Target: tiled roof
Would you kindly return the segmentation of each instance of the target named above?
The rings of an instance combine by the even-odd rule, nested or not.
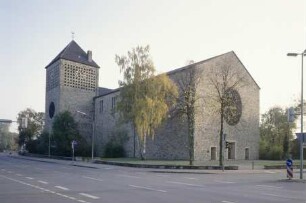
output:
[[[58,60],[60,59],[64,59],[75,62],[80,63],[94,67],[99,68],[100,68],[93,60],[89,61],[87,55],[87,54],[73,39],[54,59],[44,68],[47,68],[52,64]]]

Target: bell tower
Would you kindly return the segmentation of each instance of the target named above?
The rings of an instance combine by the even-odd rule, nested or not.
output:
[[[86,137],[90,137],[91,131],[92,120],[94,113],[93,98],[96,96],[98,87],[99,73],[98,71],[99,67],[92,58],[92,52],[90,51],[85,52],[73,39],[45,68],[46,70],[46,88],[45,111],[45,129],[49,132],[51,132],[54,117],[59,113],[65,111],[69,111],[78,123],[81,134]],[[77,111],[85,113],[85,116],[79,115]]]

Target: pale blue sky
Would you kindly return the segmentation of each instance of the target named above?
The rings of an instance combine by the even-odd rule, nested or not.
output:
[[[93,58],[101,66],[99,86],[113,88],[117,87],[120,76],[119,69],[114,60],[116,54],[123,55],[134,46],[150,44],[151,48],[151,53],[158,72],[165,72],[185,65],[186,61],[191,59],[198,61],[233,50],[238,56],[257,82],[261,88],[261,113],[265,112],[268,108],[276,105],[289,106],[300,97],[300,81],[301,59],[286,57],[287,52],[302,52],[306,47],[306,0],[150,0],[95,0],[26,0],[0,0],[0,23],[1,27],[0,38],[0,90],[1,94],[0,107],[0,118],[15,119],[18,112],[30,106],[37,111],[44,111],[45,99],[45,67],[71,40],[71,31],[75,31],[75,40],[85,51],[89,49],[93,51]]]

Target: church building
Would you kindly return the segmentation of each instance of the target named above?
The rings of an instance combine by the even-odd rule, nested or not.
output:
[[[213,78],[225,73],[233,73],[229,77],[241,80],[241,84],[236,83],[226,91],[232,101],[232,106],[225,111],[231,112],[224,119],[224,132],[229,146],[225,151],[225,159],[258,159],[259,153],[259,87],[235,53],[233,51],[170,71],[166,74],[177,84],[191,70],[196,70],[200,79],[195,93],[199,99],[196,104],[194,143],[194,160],[218,160],[219,154],[220,116],[218,112],[217,104],[213,103],[211,98],[216,94]],[[95,62],[91,51],[86,52],[73,40],[45,67],[46,71],[45,130],[52,132],[52,123],[56,114],[65,111],[69,111],[78,123],[79,131],[90,143],[94,138],[94,150],[95,156],[103,156],[105,145],[122,131],[128,136],[122,143],[128,157],[140,157],[138,139],[132,127],[128,124],[118,126],[118,115],[115,111],[116,103],[120,97],[120,89],[110,89],[98,86],[99,76],[99,65]],[[186,120],[170,116],[157,131],[154,140],[147,139],[146,158],[153,159],[188,160],[189,156],[188,145],[187,125]]]

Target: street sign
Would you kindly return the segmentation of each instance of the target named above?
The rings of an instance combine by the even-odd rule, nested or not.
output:
[[[77,144],[77,142],[78,141],[74,140],[71,142],[71,146],[73,150]]]
[[[291,159],[287,159],[286,162],[286,166],[290,167],[294,164],[293,163]]]

